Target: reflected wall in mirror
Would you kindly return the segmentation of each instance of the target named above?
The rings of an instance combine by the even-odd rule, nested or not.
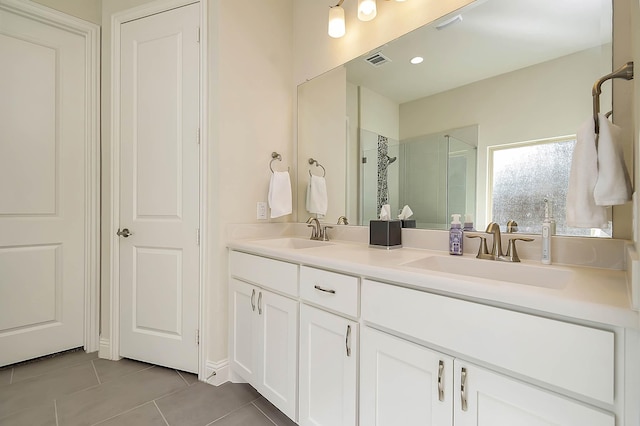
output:
[[[326,168],[329,205],[325,221],[332,222],[344,214],[351,222],[366,225],[378,209],[380,188],[386,187],[393,213],[408,203],[422,227],[441,229],[447,226],[450,213],[474,213],[477,228],[483,228],[492,218],[488,152],[491,147],[574,135],[581,124],[591,117],[591,87],[597,79],[611,71],[612,0],[485,0],[457,12],[463,17],[438,30],[439,25],[453,16],[447,16],[299,86],[298,93],[298,220],[305,220],[307,216],[304,205],[309,157],[317,158]],[[450,170],[456,158],[437,148],[444,135],[454,136],[455,129],[476,129],[476,140],[461,139],[476,147],[475,184],[465,178],[465,206],[455,206],[444,185],[439,193],[425,191],[434,181],[454,179],[445,172],[441,175],[415,174],[417,166],[431,164],[430,169]],[[601,110],[611,110],[611,90],[609,81],[601,98]],[[433,149],[417,148],[416,141],[434,136]],[[533,220],[542,221],[544,204],[541,199],[532,213]],[[377,151],[379,139],[388,156],[397,160],[385,166],[385,156]],[[425,61],[415,66],[409,62],[415,56],[422,56]],[[470,174],[471,160],[467,159],[465,173]],[[420,201],[410,197],[421,193]]]

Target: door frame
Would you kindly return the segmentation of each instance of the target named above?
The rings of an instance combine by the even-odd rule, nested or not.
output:
[[[100,239],[100,72],[100,26],[66,14],[60,11],[26,0],[0,0],[0,9],[8,11],[70,32],[84,38],[85,68],[85,108],[84,112],[85,122],[84,132],[85,136],[84,199],[84,328],[83,344],[86,352],[98,351],[99,345],[99,287],[100,265],[99,249]]]
[[[192,4],[199,4],[200,10],[200,81],[199,120],[200,124],[199,195],[199,227],[200,231],[199,252],[199,316],[198,323],[199,335],[198,358],[198,380],[205,380],[207,336],[208,327],[204,319],[208,317],[205,301],[205,283],[208,277],[207,258],[207,189],[207,92],[207,0],[155,0],[143,5],[116,13],[111,16],[111,88],[110,92],[111,102],[111,148],[110,152],[111,172],[110,198],[111,206],[111,218],[109,226],[109,236],[111,240],[109,258],[110,275],[109,298],[109,311],[110,337],[102,341],[100,356],[113,360],[120,359],[120,289],[119,240],[116,233],[120,226],[120,110],[121,106],[120,91],[120,80],[121,30],[124,23]]]

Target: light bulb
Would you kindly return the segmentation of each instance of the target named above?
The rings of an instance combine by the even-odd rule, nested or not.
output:
[[[345,20],[344,9],[340,6],[334,6],[329,9],[329,13],[328,32],[329,36],[335,38],[339,38],[345,35]]]
[[[376,0],[358,0],[358,19],[362,21],[369,21],[375,18],[377,14]]]

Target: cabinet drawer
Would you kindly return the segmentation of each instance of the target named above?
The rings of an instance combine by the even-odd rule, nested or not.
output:
[[[358,317],[358,278],[341,274],[303,266],[300,269],[300,297],[305,300],[343,314],[353,317]]]
[[[362,291],[362,316],[363,320],[449,350],[454,354],[483,361],[512,372],[610,404],[614,403],[614,333],[536,316],[372,281],[364,280]]]
[[[230,251],[230,274],[237,278],[296,297],[298,296],[297,277],[298,266],[294,264],[266,258],[235,251]]]

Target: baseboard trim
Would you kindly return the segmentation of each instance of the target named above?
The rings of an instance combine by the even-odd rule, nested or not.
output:
[[[229,363],[227,358],[223,360],[218,362],[208,361],[206,363],[205,378],[205,382],[212,385],[218,386],[229,381]]]
[[[98,357],[102,359],[111,359],[111,340],[109,339],[104,338],[100,338],[99,345]]]

